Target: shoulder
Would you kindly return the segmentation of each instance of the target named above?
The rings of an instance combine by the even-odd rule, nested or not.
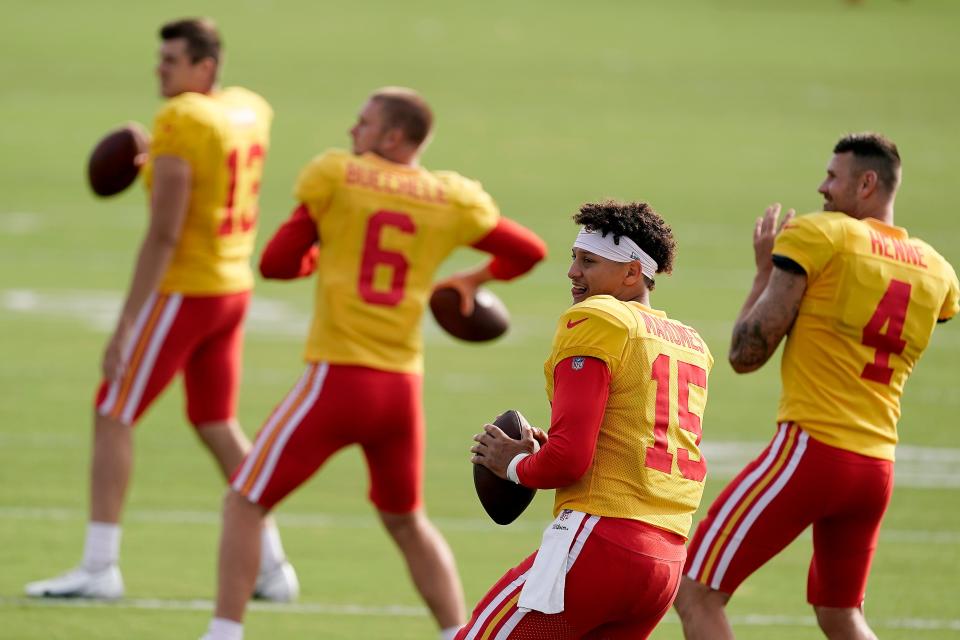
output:
[[[855,219],[843,213],[837,212],[813,212],[796,217],[784,227],[784,231],[788,231],[794,228],[807,231],[817,231],[828,237],[844,231],[850,228],[854,228],[861,224]]]
[[[340,173],[344,167],[354,156],[346,151],[338,149],[328,149],[310,160],[304,168],[304,174],[329,176]]]
[[[600,295],[591,297],[570,307],[561,317],[561,319],[570,318],[568,319],[588,318],[593,322],[609,326],[611,329],[628,330],[636,325],[636,317],[628,304],[609,295]]]
[[[218,120],[216,102],[210,97],[199,93],[187,92],[174,97],[167,100],[157,112],[157,121],[167,123],[209,125],[213,124]]]
[[[268,101],[257,93],[243,87],[235,86],[225,88],[219,93],[219,97],[224,101],[230,104],[241,105],[253,109],[259,113],[273,116],[273,110]]]
[[[337,149],[329,149],[309,161],[302,169],[298,177],[294,191],[297,198],[305,202],[327,197],[340,184],[346,171],[346,165],[354,156],[348,152]]]
[[[627,304],[609,295],[591,297],[570,307],[561,315],[557,329],[560,334],[561,340],[565,342],[575,341],[623,343],[636,334],[638,323],[637,318]]]
[[[484,189],[480,182],[462,175],[454,171],[445,170],[431,171],[431,172],[444,188],[448,195],[448,200],[455,202],[468,204],[473,203],[481,199],[489,199],[490,197]]]
[[[784,225],[776,237],[773,249],[774,255],[788,258],[799,264],[808,275],[818,266],[822,266],[835,253],[844,246],[846,240],[852,229],[863,224],[843,213],[831,212],[816,212],[799,216]]]
[[[560,317],[554,338],[553,353],[555,362],[572,355],[597,357],[613,367],[621,360],[623,352],[632,332],[629,310],[624,311],[625,304],[609,296],[595,296],[568,308]]]
[[[932,271],[941,275],[947,279],[955,281],[958,279],[955,269],[951,263],[930,244],[923,240],[914,236],[910,236],[910,242],[920,248],[923,254],[924,260]]]

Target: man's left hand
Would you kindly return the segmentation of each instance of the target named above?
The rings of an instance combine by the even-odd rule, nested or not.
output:
[[[515,440],[506,435],[499,427],[491,424],[484,424],[484,432],[475,435],[473,439],[477,443],[469,449],[473,454],[470,461],[486,467],[500,478],[507,479],[507,467],[516,455],[522,453],[535,454],[548,439],[547,434],[540,429],[521,425],[522,432],[520,440]]]

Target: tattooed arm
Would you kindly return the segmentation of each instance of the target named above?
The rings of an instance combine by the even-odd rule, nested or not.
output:
[[[775,268],[772,253],[775,237],[794,216],[794,211],[789,209],[782,221],[778,224],[781,207],[778,202],[767,208],[764,215],[756,220],[753,236],[753,242],[757,271],[752,287],[734,326],[729,360],[735,372],[744,373],[758,369],[770,358],[794,322],[806,285],[806,275],[800,267],[791,261]]]
[[[763,277],[758,273],[749,296],[734,326],[729,358],[732,368],[739,373],[746,373],[758,369],[772,356],[781,341],[791,328],[799,310],[801,300],[806,289],[807,275],[775,267]]]

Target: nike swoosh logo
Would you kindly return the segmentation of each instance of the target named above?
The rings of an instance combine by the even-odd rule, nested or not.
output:
[[[566,327],[569,329],[571,329],[585,321],[589,319],[590,318],[583,318],[576,321],[567,320]]]

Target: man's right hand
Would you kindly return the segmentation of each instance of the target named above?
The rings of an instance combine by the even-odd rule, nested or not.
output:
[[[455,289],[460,295],[460,312],[465,317],[471,316],[474,309],[474,299],[478,288],[483,284],[493,279],[488,267],[484,265],[467,271],[456,273],[436,283],[434,289],[449,287]]]
[[[105,349],[101,365],[102,369],[102,373],[105,379],[112,382],[120,379],[125,371],[126,365],[123,358],[123,354],[128,340],[128,332],[125,328],[118,327],[111,337]]]
[[[770,272],[773,266],[772,257],[772,251],[776,237],[795,215],[795,209],[789,209],[783,219],[778,222],[781,209],[781,203],[774,203],[767,207],[763,216],[756,219],[753,236],[753,243],[756,264],[758,272]]]

